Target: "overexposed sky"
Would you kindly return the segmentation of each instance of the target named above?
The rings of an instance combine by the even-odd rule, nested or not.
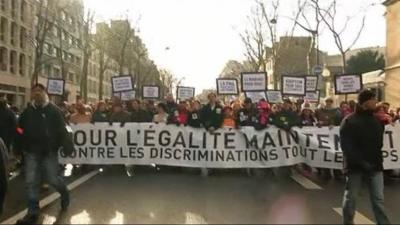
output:
[[[158,67],[168,69],[178,77],[185,77],[183,85],[196,87],[196,95],[204,89],[215,88],[215,80],[222,70],[226,62],[231,59],[240,61],[245,59],[244,54],[245,49],[239,35],[248,24],[246,17],[251,14],[251,10],[254,5],[255,0],[84,0],[85,6],[96,11],[96,21],[105,21],[124,18],[128,15],[133,24],[139,28],[139,34],[149,50],[150,58],[154,60]],[[355,47],[384,46],[386,31],[384,15],[385,9],[382,5],[378,4],[368,9],[366,25],[361,37]],[[281,18],[277,20],[278,33],[283,34],[290,28],[291,22],[284,16],[291,16],[298,0],[281,0]],[[381,2],[377,0],[339,0],[340,16],[353,15],[370,2]],[[325,28],[320,41],[320,49],[331,53],[338,52],[329,32]],[[349,29],[344,34],[346,43],[350,42],[358,25],[350,22]],[[296,29],[296,35],[308,35],[300,29]],[[166,51],[166,46],[171,49]]]

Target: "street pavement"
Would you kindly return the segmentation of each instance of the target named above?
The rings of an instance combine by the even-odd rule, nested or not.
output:
[[[101,173],[98,169],[87,172],[77,172],[66,179],[72,189],[71,194],[71,206],[67,212],[60,213],[60,200],[52,197],[52,191],[43,191],[42,197],[48,205],[43,208],[40,223],[45,224],[148,224],[286,224],[340,224],[342,219],[340,213],[344,182],[333,180],[326,181],[315,174],[308,177],[293,170],[293,175],[268,171],[264,176],[256,176],[250,177],[242,170],[216,170],[208,177],[201,177],[199,170],[163,167],[158,171],[150,167],[144,167],[136,168],[135,173],[131,178],[127,176],[123,166],[104,166]],[[25,208],[25,201],[22,177],[20,176],[12,181],[5,212],[0,221],[11,222],[24,214],[20,211]],[[400,216],[397,212],[400,199],[400,181],[394,181],[385,187],[386,206],[389,217],[393,223],[400,223]],[[361,194],[357,206],[357,214],[356,223],[363,224],[373,223],[374,219],[370,205],[368,193],[364,190]]]

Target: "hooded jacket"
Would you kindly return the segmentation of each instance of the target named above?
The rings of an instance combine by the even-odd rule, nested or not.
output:
[[[0,103],[0,138],[2,138],[5,144],[9,149],[15,137],[16,133],[16,128],[17,122],[16,115],[8,108],[6,104],[4,104]]]

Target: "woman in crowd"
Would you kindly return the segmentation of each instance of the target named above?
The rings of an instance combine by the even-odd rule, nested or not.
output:
[[[88,112],[87,114],[86,108],[84,104],[79,102],[79,103],[76,104],[76,113],[72,114],[70,118],[70,123],[74,124],[89,123],[91,122],[91,116]]]
[[[225,128],[236,128],[235,116],[234,115],[233,109],[229,106],[225,106],[223,110],[223,123],[222,127]]]
[[[118,103],[113,103],[112,112],[111,116],[110,117],[110,122],[113,123],[121,123],[122,126],[125,123],[130,122],[131,118],[131,116],[124,108],[121,102],[116,102]]]
[[[157,114],[155,114],[153,118],[153,122],[158,123],[162,123],[167,124],[169,116],[167,112],[167,107],[165,103],[159,103],[156,108],[157,112]]]
[[[131,122],[140,123],[148,122],[152,122],[152,118],[148,115],[151,114],[145,110],[141,107],[141,103],[140,100],[136,99],[132,101],[131,102]]]
[[[177,125],[187,125],[189,117],[189,113],[188,106],[186,101],[180,101],[176,109],[173,114],[170,118],[170,122]]]
[[[386,113],[385,108],[386,106],[383,104],[379,104],[377,107],[375,112],[374,115],[382,124],[387,125],[391,123],[392,123],[393,119],[390,115]]]
[[[202,127],[202,123],[201,110],[202,106],[200,102],[201,101],[195,100],[191,102],[191,110],[189,114],[188,121],[188,125],[195,128],[200,128]]]
[[[257,105],[258,113],[257,120],[258,122],[255,129],[260,130],[267,128],[269,123],[271,122],[270,119],[270,110],[271,108],[269,104],[265,99],[261,99],[258,103]]]
[[[92,118],[91,122],[93,123],[100,122],[109,122],[109,114],[107,110],[107,106],[105,102],[101,101],[99,101],[97,105],[96,110],[93,115]]]
[[[300,120],[301,126],[315,126],[317,122],[315,116],[314,118],[314,113],[311,107],[311,104],[307,102],[304,102],[301,109]]]

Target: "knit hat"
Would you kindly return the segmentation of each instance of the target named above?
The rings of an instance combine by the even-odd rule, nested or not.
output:
[[[301,112],[305,111],[303,110],[308,110],[313,111],[313,110],[310,103],[308,102],[306,102],[302,104],[301,108]]]
[[[376,97],[376,94],[372,91],[368,89],[364,89],[366,90],[363,90],[359,93],[358,98],[358,103],[361,105],[369,100],[370,100]]]

